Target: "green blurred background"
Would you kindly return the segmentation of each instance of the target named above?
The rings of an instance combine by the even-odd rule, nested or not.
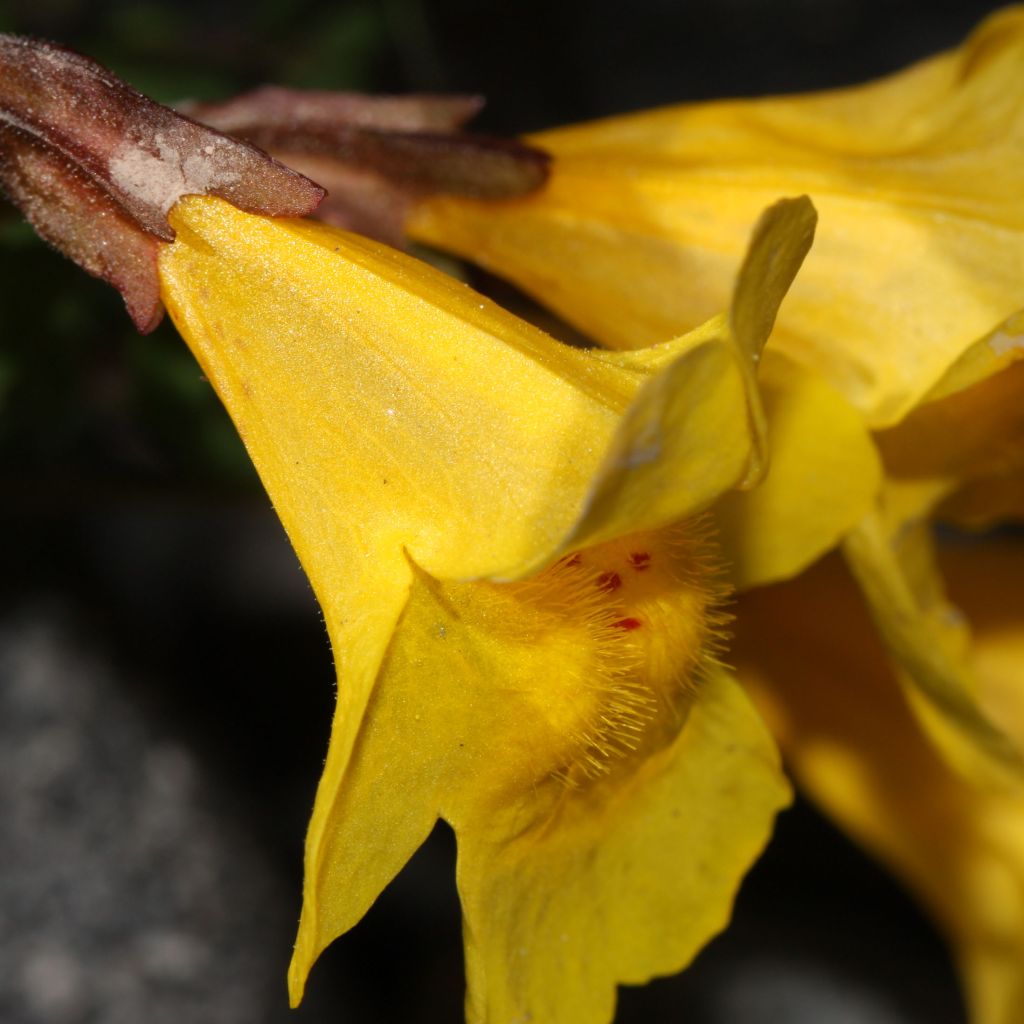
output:
[[[285,1007],[283,977],[298,909],[302,836],[326,742],[333,695],[332,662],[314,602],[226,416],[169,325],[142,339],[127,322],[119,296],[41,245],[10,207],[0,205],[0,1019],[6,1022],[378,1022],[454,1022],[460,1018],[462,979],[451,838],[441,829],[359,928],[331,949],[313,975],[308,1003],[293,1017]],[[840,85],[876,75],[958,41],[995,4],[835,0],[608,0],[487,4],[464,0],[308,3],[257,0],[243,9],[227,2],[0,2],[0,30],[47,37],[79,48],[160,101],[221,98],[265,82],[329,89],[482,92],[490,99],[480,130],[513,133],[664,102]],[[964,1019],[947,955],[903,892],[802,804],[782,818],[777,841],[742,892],[735,926],[684,975],[623,996],[619,1021],[721,1024],[960,1024]]]

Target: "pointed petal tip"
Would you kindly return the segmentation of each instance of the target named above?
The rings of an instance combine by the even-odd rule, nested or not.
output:
[[[780,199],[762,213],[756,224],[734,287],[728,317],[731,334],[737,348],[745,378],[752,443],[746,474],[735,486],[741,491],[750,491],[762,482],[769,470],[767,427],[758,382],[757,366],[774,327],[778,312],[812,245],[818,215],[809,197],[805,196]]]
[[[780,307],[813,243],[817,220],[817,212],[809,197],[804,196],[780,199],[762,213],[756,225],[734,289],[730,318],[738,340],[756,363],[771,333]]]
[[[289,1005],[291,1009],[296,1009],[301,1005],[304,995],[305,987],[310,967],[300,955],[299,946],[297,945],[288,969],[287,980],[289,999]]]

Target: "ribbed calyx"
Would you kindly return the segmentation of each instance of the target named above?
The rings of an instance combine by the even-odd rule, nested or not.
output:
[[[339,92],[307,91],[268,86],[217,104],[190,104],[187,112],[204,123],[265,148],[281,160],[325,184],[330,195],[316,213],[319,218],[399,247],[407,244],[403,225],[409,206],[428,195],[439,194],[491,200],[511,199],[538,190],[548,179],[550,157],[546,152],[518,141],[467,133],[463,127],[485,105],[481,96],[446,95],[376,96]]]
[[[153,329],[162,317],[156,259],[158,244],[175,238],[165,216],[181,196],[190,194],[217,195],[248,212],[277,216],[303,216],[313,211],[325,194],[321,187],[247,143],[233,139],[148,99],[94,61],[50,43],[0,33],[0,184],[40,235],[88,271],[114,285],[121,292],[133,321],[143,333]]]

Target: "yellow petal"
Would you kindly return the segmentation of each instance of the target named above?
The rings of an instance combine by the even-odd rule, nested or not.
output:
[[[207,197],[182,201],[171,214],[178,238],[161,253],[160,270],[168,308],[233,417],[318,592],[330,603],[351,590],[347,573],[387,554],[387,570],[406,546],[421,563],[459,575],[477,575],[531,558],[565,534],[629,396],[629,380],[527,327],[450,278],[365,239],[316,224],[252,217]],[[318,580],[328,563],[344,576]]]
[[[1017,173],[1024,149],[1024,11],[1015,7],[991,17],[961,47],[874,84],[816,95],[672,107],[543,133],[529,140],[554,154],[552,181],[537,195],[500,204],[438,197],[416,209],[407,227],[415,237],[465,256],[514,281],[595,338],[615,348],[650,344],[701,322],[724,305],[746,241],[746,224],[776,195],[807,193],[820,211],[819,238],[779,323],[772,345],[822,374],[878,428],[896,422],[928,393],[972,345],[1024,306],[1024,204]]]
[[[756,369],[781,304],[813,241],[816,213],[806,198],[779,201],[765,211],[756,225],[734,287],[727,318],[718,317],[674,342],[630,353],[592,353],[595,359],[626,372],[651,374],[626,413],[594,482],[586,505],[576,525],[561,545],[560,552],[607,540],[627,530],[660,526],[707,507],[715,498],[736,485],[747,490],[760,481],[767,469],[765,422]]]
[[[747,414],[748,392],[745,378],[723,327],[720,334],[688,352],[647,383],[626,416],[594,480],[594,486],[577,522],[558,548],[561,553],[621,534],[631,524],[641,527],[660,525],[707,506],[724,491],[748,477],[753,457],[752,428]]]
[[[759,379],[767,420],[771,470],[762,484],[751,491],[726,493],[714,509],[720,543],[734,584],[739,590],[793,576],[832,547],[873,508],[882,479],[878,455],[859,414],[822,380],[769,350],[761,367]]]
[[[887,659],[853,586],[838,560],[830,560],[787,584],[752,592],[740,600],[734,658],[741,677],[765,714],[801,787],[837,822],[902,877],[934,915],[951,940],[964,981],[973,1024],[1015,1024],[1024,1018],[1024,806],[1019,797],[976,786],[949,768],[924,735],[889,670]],[[951,590],[969,614],[974,630],[975,665],[987,700],[994,695],[998,679],[1016,703],[1014,730],[1020,729],[1024,625],[1020,585],[1024,564],[1019,548],[1011,558],[995,555],[978,566],[978,550],[967,551],[952,569]],[[987,593],[990,569],[1001,577],[994,593],[1013,599],[978,606],[973,598]],[[963,587],[958,575],[966,565],[985,572],[974,574],[975,586]]]
[[[925,527],[907,524],[895,535],[888,534],[880,515],[872,514],[847,536],[843,548],[848,563],[861,588],[881,638],[892,656],[909,702],[919,715],[925,729],[958,770],[988,782],[1006,785],[1020,793],[1024,770],[1021,748],[992,721],[979,702],[977,685],[969,661],[969,637],[961,614],[946,600],[941,578],[935,566],[930,535]]]
[[[347,774],[331,801],[318,797],[302,920],[290,977],[295,1002],[320,949],[355,921],[441,815],[454,826],[459,848],[458,882],[466,921],[469,1021],[556,1020],[563,1024],[603,1024],[611,1019],[615,986],[678,970],[725,924],[740,878],[766,841],[775,813],[789,798],[770,739],[732,679],[706,663],[698,630],[710,628],[706,613],[714,594],[694,587],[691,569],[702,547],[688,528],[671,535],[641,533],[605,549],[590,549],[523,583],[439,583],[417,570],[411,596],[375,688]],[[593,587],[595,569],[612,564],[624,577],[616,592]],[[647,631],[617,629],[613,601],[653,626]],[[629,577],[629,556],[641,548],[648,560]]]
[[[548,828],[534,829],[507,841],[518,822],[509,813],[495,817],[490,835],[474,836],[460,846],[458,881],[466,919],[469,1022],[513,1021],[606,1022],[612,1020],[615,983],[637,984],[683,969],[708,940],[727,925],[738,882],[768,840],[774,813],[788,802],[788,791],[769,737],[737,684],[723,673],[710,678],[674,744],[646,764],[625,786],[605,800],[598,792],[585,802],[569,794]]]
[[[430,574],[445,578],[515,576],[553,559],[571,535],[574,543],[616,531],[624,514],[636,511],[636,493],[653,491],[633,529],[687,516],[747,475],[752,457],[750,358],[726,326],[674,342],[662,375],[558,344],[446,276],[375,243],[319,224],[251,217],[216,199],[192,197],[171,213],[179,238],[160,254],[164,302],[230,411],[325,606],[330,628],[333,602],[349,590],[344,578],[325,579],[322,551],[334,551],[333,562],[386,563],[385,573],[397,574],[403,546]],[[753,252],[768,247],[778,259],[754,259],[754,271],[740,277],[736,303],[770,325],[783,289],[768,273],[790,280],[804,254],[813,213],[806,201],[787,204],[754,235]],[[722,465],[711,468],[710,452],[675,436],[685,417],[686,430],[705,440],[721,428],[714,453]],[[698,387],[715,393],[684,417]],[[654,467],[649,456],[653,449],[666,451]]]

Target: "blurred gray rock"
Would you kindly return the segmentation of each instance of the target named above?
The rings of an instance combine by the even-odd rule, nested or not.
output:
[[[297,893],[286,893],[241,823],[234,820],[228,798],[210,785],[189,749],[167,735],[129,697],[133,680],[120,678],[113,664],[80,640],[60,607],[21,609],[0,624],[0,898],[0,1018],[7,1024],[246,1024],[271,1019],[270,1008],[284,1009],[282,948],[294,925],[280,909],[296,902]]]

